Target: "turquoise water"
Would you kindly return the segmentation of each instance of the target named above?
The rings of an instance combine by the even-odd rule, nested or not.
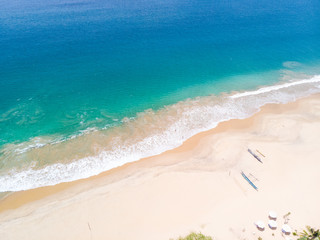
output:
[[[257,105],[257,100],[243,100],[243,105],[233,102],[228,102],[222,93],[253,91],[265,85],[273,85],[310,78],[320,73],[320,2],[316,0],[306,1],[255,1],[243,0],[222,2],[209,0],[197,1],[141,1],[79,1],[55,0],[33,1],[3,0],[0,12],[0,179],[0,191],[13,191],[58,183],[90,176],[127,162],[158,153],[177,146],[187,138],[198,132],[215,126],[218,122],[232,118],[245,118],[268,102],[285,102],[317,91],[319,85],[295,85],[294,91],[265,95]],[[197,111],[197,119],[191,113]]]

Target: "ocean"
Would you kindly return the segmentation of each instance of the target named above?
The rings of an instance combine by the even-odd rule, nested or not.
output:
[[[208,0],[146,0],[126,1],[104,0],[2,0],[0,14],[0,192],[11,192],[58,184],[92,176],[121,165],[163,152],[176,147],[195,134],[213,128],[221,121],[246,118],[259,111],[262,106],[269,103],[286,103],[320,91],[320,2],[316,0],[232,0],[228,1]]]

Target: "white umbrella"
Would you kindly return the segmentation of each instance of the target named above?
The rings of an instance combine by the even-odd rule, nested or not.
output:
[[[256,224],[254,225],[256,225],[258,229],[263,230],[265,229],[265,225],[263,221],[258,221],[254,223]]]
[[[277,227],[277,222],[273,220],[269,220],[268,224],[271,229],[276,229]]]
[[[274,211],[270,211],[269,213],[269,217],[272,219],[277,219],[277,213]]]
[[[282,231],[287,234],[290,234],[292,231],[290,226],[286,224],[285,223],[282,227]]]

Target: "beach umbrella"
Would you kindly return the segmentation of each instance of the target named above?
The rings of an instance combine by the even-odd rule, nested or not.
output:
[[[274,211],[270,211],[269,213],[269,217],[272,219],[277,219],[277,213]]]
[[[277,222],[274,220],[269,220],[268,224],[271,229],[276,229],[277,227]]]
[[[290,226],[286,224],[285,223],[282,227],[282,232],[287,233],[285,234],[290,234],[292,231]]]
[[[254,223],[256,224],[254,225],[256,225],[258,229],[263,230],[265,229],[265,225],[263,221],[258,221]]]

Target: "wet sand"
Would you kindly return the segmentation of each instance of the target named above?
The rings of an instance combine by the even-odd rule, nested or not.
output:
[[[264,239],[279,239],[283,237],[280,230],[284,220],[282,216],[291,211],[289,225],[298,231],[306,225],[320,228],[319,218],[320,214],[318,186],[320,182],[319,170],[320,166],[320,95],[315,95],[289,104],[279,105],[272,104],[263,107],[261,111],[248,119],[240,120],[233,120],[219,124],[217,128],[196,135],[177,148],[159,155],[128,164],[91,178],[54,186],[19,192],[10,195],[0,202],[0,239],[110,239],[114,240],[139,239],[168,239],[187,234],[191,231],[200,231],[217,239],[256,239],[260,236]],[[268,213],[271,209],[278,213],[278,230],[272,230],[266,227],[265,231],[260,231],[252,224],[258,220],[268,221]],[[243,170],[257,187],[258,191],[254,190],[240,174]],[[258,154],[264,163],[259,162],[248,153],[248,147]]]

